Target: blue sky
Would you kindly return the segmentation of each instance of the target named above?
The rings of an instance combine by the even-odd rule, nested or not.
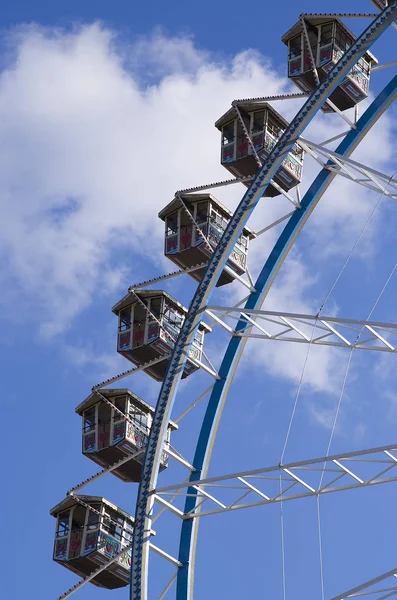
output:
[[[1,354],[4,377],[0,404],[4,424],[1,564],[6,575],[1,582],[2,598],[18,600],[27,596],[43,600],[55,598],[78,580],[74,575],[51,561],[55,522],[48,510],[62,499],[70,487],[97,471],[95,464],[80,455],[80,422],[74,410],[96,383],[129,367],[116,353],[116,319],[109,310],[131,284],[175,269],[162,255],[162,225],[156,213],[172,199],[175,190],[227,177],[219,162],[219,133],[212,125],[235,98],[294,92],[286,77],[286,50],[279,37],[294,23],[298,12],[318,11],[318,1],[303,0],[298,9],[291,0],[269,7],[246,7],[234,1],[227,6],[205,0],[201,4],[115,1],[22,2],[17,0],[1,14],[0,126],[1,282]],[[249,345],[230,394],[214,451],[210,475],[278,464],[306,351],[305,346],[257,342]],[[201,523],[196,584],[196,598],[281,598],[280,508],[275,505],[205,520]],[[316,314],[378,199],[377,194],[338,180],[326,194],[279,275],[264,308]],[[327,598],[395,566],[394,485],[326,497],[321,503],[325,590]],[[376,446],[396,442],[397,402],[393,357],[358,352],[353,356],[331,452]],[[323,312],[365,319],[396,262],[396,212],[391,200],[383,200],[376,211]],[[311,351],[286,454],[287,461],[325,454],[348,355],[325,348]],[[315,502],[292,502],[284,508],[287,598],[320,598],[320,586]],[[396,110],[393,106],[357,151],[355,158],[390,175],[396,170]],[[108,475],[83,491],[103,496],[134,514],[136,487]],[[183,421],[172,442],[189,459],[204,409],[203,403]],[[195,374],[182,386],[175,405],[175,416],[210,383],[206,374]],[[319,116],[306,134],[317,142],[346,129],[338,116]],[[176,555],[178,518],[168,515],[156,526],[159,546]],[[258,230],[285,211],[288,202],[279,198],[262,203],[250,224]],[[372,318],[396,322],[396,281],[392,278]],[[273,230],[250,247],[250,266],[256,274],[280,231]],[[141,373],[123,383],[154,405],[160,385]],[[387,32],[373,50],[381,62],[395,60],[395,30]],[[169,281],[165,288],[187,305],[196,285],[189,278]],[[166,583],[170,567],[154,556],[151,589],[153,597]],[[127,589],[111,592],[86,585],[78,594],[81,599],[127,598]],[[210,357],[218,364],[227,338],[216,331],[205,339]],[[331,10],[372,12],[371,2],[336,0]],[[227,188],[214,194],[233,209],[244,190]],[[220,301],[234,302],[246,294],[236,283],[216,295]],[[161,475],[162,486],[180,480],[187,475],[174,465]],[[371,92],[376,94],[396,70],[388,69],[373,77]],[[275,106],[288,119],[300,108],[298,101]],[[318,167],[307,159],[303,189],[307,188]],[[348,25],[358,33],[367,21],[351,21]]]

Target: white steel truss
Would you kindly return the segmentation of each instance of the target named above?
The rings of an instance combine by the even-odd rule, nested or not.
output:
[[[234,336],[265,339],[279,341],[285,341],[346,348],[388,352],[397,352],[397,324],[374,321],[349,319],[334,317],[270,311],[234,308],[219,306],[209,306],[204,310],[212,319]],[[247,327],[236,332],[226,320],[246,320]]]
[[[182,519],[194,518],[285,501],[311,497],[316,497],[335,492],[367,487],[397,481],[397,444],[329,456],[224,475],[193,481],[187,481],[159,488],[151,492],[158,503]],[[200,499],[192,512],[185,513],[177,506],[178,500],[189,495],[189,487],[198,490]],[[165,500],[172,495],[171,502]],[[248,495],[252,500],[247,502]],[[211,494],[206,490],[211,489]]]
[[[397,598],[397,567],[389,571],[350,590],[332,598],[332,600],[346,600],[350,598],[370,597],[373,600],[384,600],[392,598]]]
[[[339,154],[322,145],[300,138],[298,144],[318,162],[322,167],[334,172],[341,176],[372,190],[383,193],[386,196],[396,200],[397,198],[397,179],[362,164]],[[324,143],[328,143],[333,140],[328,140]]]

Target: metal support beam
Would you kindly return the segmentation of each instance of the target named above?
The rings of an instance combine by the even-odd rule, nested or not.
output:
[[[179,416],[174,419],[174,422],[177,423],[196,406],[197,406],[200,401],[213,389],[213,384],[211,384],[208,388],[185,409],[183,411]]]
[[[345,131],[328,139],[322,142],[321,141],[321,146],[325,146],[330,143],[339,139],[343,138],[347,135],[348,131]]]
[[[177,571],[176,571],[167,584],[163,590],[158,598],[158,600],[163,600],[172,586],[177,576]]]
[[[379,65],[375,65],[377,66],[371,68],[371,72],[394,66],[397,66],[397,60],[395,61],[393,61]]]
[[[291,217],[294,212],[294,211],[288,213],[271,224],[258,231],[256,235],[258,237],[264,233],[268,231]]]
[[[320,145],[300,137],[299,145],[323,167],[335,172],[339,175],[344,177],[369,189],[379,192],[381,191],[384,195],[393,199],[397,199],[397,179],[391,176],[378,171],[349,158],[343,156],[325,147],[324,144]],[[391,192],[386,189],[391,187]],[[328,140],[325,143],[332,141]]]
[[[382,322],[312,315],[308,315],[296,313],[268,311],[243,308],[234,308],[210,305],[204,310],[214,318],[234,337],[266,339],[268,340],[293,342],[327,346],[397,353],[397,324]],[[239,321],[246,321],[246,328],[234,329],[224,320],[231,319]]]
[[[247,508],[304,498],[321,496],[326,494],[354,489],[361,489],[372,486],[397,481],[397,443],[387,446],[377,447],[348,453],[326,456],[308,460],[245,471],[198,480],[194,482],[184,481],[180,483],[159,488],[151,492],[161,504],[183,519],[200,518],[205,516]],[[189,492],[193,488],[206,499],[206,511],[202,510],[201,505],[196,505],[192,510],[185,514],[173,504],[163,499],[163,495],[175,494],[172,501],[176,502],[180,497],[179,492],[185,489]],[[249,494],[253,498],[251,502],[244,501]],[[205,490],[212,487],[211,494]]]
[[[180,562],[169,554],[161,549],[157,546],[152,543],[149,543],[151,550],[153,551],[160,556],[164,558],[172,564],[177,567],[178,567],[182,566]]]
[[[385,600],[386,598],[397,597],[397,567],[389,571],[350,590],[332,598],[332,600],[346,600],[350,598],[369,597],[373,600]]]
[[[336,113],[351,127],[349,128],[355,129],[355,124],[337,107],[329,98],[326,102],[326,104],[330,106],[333,110]]]

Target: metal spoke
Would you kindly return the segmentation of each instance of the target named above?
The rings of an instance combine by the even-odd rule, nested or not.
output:
[[[375,71],[386,68],[390,67],[395,66],[397,65],[397,60],[395,61],[393,61],[379,65],[377,65],[374,67],[372,67],[371,71]]]
[[[163,600],[168,592],[171,588],[177,576],[177,572],[175,572],[159,596],[158,600]]]
[[[192,357],[190,357],[190,361],[194,364],[201,368],[204,371],[214,378],[215,380],[219,380],[219,375],[216,371],[209,367],[201,361],[198,360]]]
[[[178,560],[173,557],[168,553],[164,551],[157,546],[151,543],[149,543],[150,548],[157,554],[173,564],[175,566],[180,568],[181,564]]]
[[[214,383],[213,385],[212,383],[208,388],[185,409],[173,422],[177,423],[184,418],[183,417],[187,414],[205,397],[213,388]]]
[[[256,235],[258,237],[264,233],[268,231],[279,224],[290,218],[295,211],[291,211],[284,216],[278,219],[271,224],[258,231]]]

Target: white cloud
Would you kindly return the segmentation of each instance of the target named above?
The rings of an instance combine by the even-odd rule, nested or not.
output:
[[[194,74],[202,67],[206,67],[212,60],[209,52],[204,50],[199,50],[195,45],[192,37],[176,37],[172,38],[168,37],[162,32],[160,28],[157,28],[150,37],[144,36],[138,39],[134,42],[128,62],[128,66],[134,71],[135,76],[145,83],[152,79],[157,80],[167,76],[173,76],[183,74]]]
[[[244,51],[228,61],[196,48],[191,38],[167,38],[159,31],[128,46],[99,23],[69,32],[30,27],[20,30],[10,42],[14,54],[0,76],[0,134],[3,142],[0,157],[0,202],[3,218],[0,255],[5,268],[1,276],[8,293],[1,296],[11,318],[15,315],[14,304],[18,295],[23,294],[43,336],[51,337],[67,329],[76,317],[91,304],[95,295],[123,291],[130,282],[147,278],[141,263],[150,261],[160,272],[171,268],[162,256],[162,224],[156,214],[172,197],[175,190],[228,177],[219,163],[219,134],[213,124],[235,98],[282,94],[291,89],[286,79],[280,77],[269,61],[254,51]],[[344,257],[373,203],[373,196],[341,179],[333,185],[310,221],[311,256],[324,257],[331,252]],[[311,298],[311,288],[318,278],[306,264],[308,255],[293,253],[266,302],[266,307],[316,313],[323,298]],[[260,355],[270,371],[295,381],[299,376],[305,348],[295,344],[264,344]],[[328,348],[313,349],[306,376],[313,389],[333,390],[339,362]],[[356,157],[380,169],[390,154],[391,135],[388,121],[383,120],[361,147]],[[257,229],[291,208],[284,198],[263,200],[251,223]],[[317,140],[329,138],[346,127],[337,117],[321,116],[307,134]],[[252,245],[251,264],[257,267],[276,239],[274,229]],[[215,195],[232,209],[241,197],[242,187],[216,190]],[[275,103],[277,109],[291,119],[300,103]],[[75,352],[74,361],[90,361],[85,344]],[[306,159],[305,170],[308,182],[318,167]],[[372,147],[382,141],[374,163]]]
[[[257,55],[247,52],[237,56],[228,64],[218,65],[196,50],[189,39],[167,39],[157,33],[152,40],[139,41],[136,47],[126,47],[124,55],[109,31],[97,24],[68,33],[31,27],[22,30],[14,39],[14,59],[0,77],[0,103],[2,150],[0,157],[0,200],[4,226],[0,250],[3,263],[8,266],[3,274],[4,282],[12,278],[15,293],[27,293],[31,306],[38,311],[42,334],[49,336],[62,332],[81,311],[91,303],[94,291],[105,288],[111,292],[122,280],[146,278],[140,266],[143,257],[162,265],[162,225],[157,216],[158,210],[170,200],[175,189],[225,177],[219,162],[219,134],[212,125],[234,97],[259,94],[264,89],[271,93],[280,93],[284,84],[270,69],[261,64]],[[159,44],[162,48],[160,69],[170,71],[156,83],[140,87],[140,77],[124,65],[143,59],[154,65]]]

